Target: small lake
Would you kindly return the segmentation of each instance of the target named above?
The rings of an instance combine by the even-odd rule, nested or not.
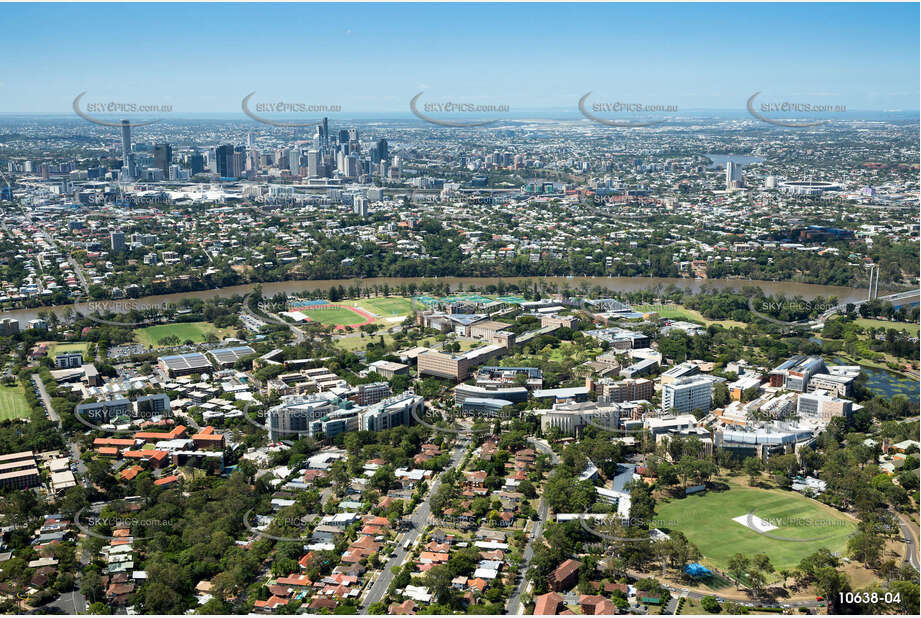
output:
[[[709,169],[724,168],[727,161],[731,161],[737,164],[744,166],[765,161],[765,158],[761,157],[747,155],[721,154],[704,154],[703,156],[711,160],[711,164],[707,167]]]
[[[903,395],[915,403],[919,403],[919,382],[887,370],[860,365],[863,374],[867,376],[866,386],[873,393],[888,399],[899,394]],[[839,365],[852,364],[835,356],[829,362]]]

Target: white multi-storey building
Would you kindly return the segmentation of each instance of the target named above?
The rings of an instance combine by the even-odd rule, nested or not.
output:
[[[712,381],[708,379],[695,377],[687,377],[678,379],[671,383],[663,385],[662,392],[662,410],[683,413],[688,413],[698,409],[708,412],[711,406],[712,398]]]

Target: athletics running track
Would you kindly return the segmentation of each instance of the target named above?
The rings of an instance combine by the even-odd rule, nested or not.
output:
[[[348,328],[359,328],[364,325],[373,323],[375,319],[373,315],[360,308],[352,306],[339,304],[325,304],[321,305],[300,308],[312,310],[331,308],[340,308],[347,309],[355,313],[364,318],[363,322],[347,325],[336,325],[333,330],[345,330]],[[310,321],[309,316],[306,321]]]

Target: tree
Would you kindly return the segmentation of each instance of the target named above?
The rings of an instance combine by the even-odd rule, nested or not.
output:
[[[737,553],[730,558],[728,564],[728,571],[738,585],[749,570],[749,561],[748,557],[741,553]]]
[[[759,553],[749,562],[748,581],[753,592],[757,597],[763,590],[767,575],[773,572],[774,568],[767,554]]]
[[[713,390],[712,405],[715,408],[721,408],[727,405],[730,400],[730,394],[728,388],[724,382],[717,382],[714,386]]]
[[[334,484],[336,495],[341,497],[345,495],[351,481],[351,477],[344,462],[335,462],[330,470],[330,481]]]
[[[848,540],[848,550],[852,558],[856,559],[863,563],[869,568],[875,567],[879,562],[885,541],[880,535],[869,532],[859,531]]]
[[[749,477],[749,486],[754,485],[761,474],[763,470],[763,465],[761,460],[756,457],[747,457],[743,463],[743,468],[745,472]]]
[[[424,577],[425,586],[430,590],[438,603],[447,603],[450,597],[452,574],[450,569],[445,565],[437,565],[429,570]]]
[[[536,490],[532,482],[526,479],[520,482],[517,490],[527,498],[531,499],[537,496]]]
[[[650,488],[646,483],[640,482],[638,483],[631,483],[630,490],[631,502],[629,516],[630,514],[631,525],[647,528],[653,520],[655,515],[655,502]]]
[[[432,513],[443,513],[453,496],[453,487],[446,482],[443,482],[434,493],[430,500],[430,505]]]
[[[706,596],[702,598],[700,603],[702,608],[709,613],[718,613],[721,611],[721,607],[718,601],[712,596]]]
[[[86,598],[89,603],[101,602],[104,598],[104,589],[102,585],[102,581],[99,575],[96,571],[86,571],[81,579],[80,588],[82,593]]]
[[[817,570],[815,575],[816,581],[816,588],[827,601],[829,614],[838,613],[838,605],[839,593],[850,591],[850,585],[846,576],[833,567],[824,567]]]

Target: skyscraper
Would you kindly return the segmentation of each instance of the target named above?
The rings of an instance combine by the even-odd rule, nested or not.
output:
[[[730,190],[734,188],[738,188],[742,186],[742,179],[741,166],[731,160],[726,162],[726,189]]]
[[[131,151],[131,130],[129,120],[122,120],[122,138],[123,160],[123,177],[127,180],[134,180],[134,174],[133,155]]]
[[[315,149],[310,149],[307,153],[307,173],[308,177],[313,178],[319,177],[326,174],[320,174],[320,162],[319,151]]]
[[[215,152],[216,164],[216,171],[219,176],[225,178],[233,176],[233,157],[234,151],[232,146],[226,144],[217,147]]]
[[[357,178],[359,171],[359,160],[357,156],[358,155],[350,154],[343,158],[343,166],[341,170],[343,175],[348,178]]]
[[[204,169],[204,157],[196,150],[194,150],[188,159],[188,164],[192,175],[202,172]]]
[[[246,150],[244,146],[236,146],[232,154],[232,176],[238,178],[242,177],[246,168]]]
[[[387,139],[382,138],[377,141],[377,149],[380,160],[385,160],[389,158],[388,144]]]
[[[172,161],[172,152],[170,144],[166,143],[159,143],[154,145],[154,166],[162,170],[165,178],[169,178],[169,167]]]

